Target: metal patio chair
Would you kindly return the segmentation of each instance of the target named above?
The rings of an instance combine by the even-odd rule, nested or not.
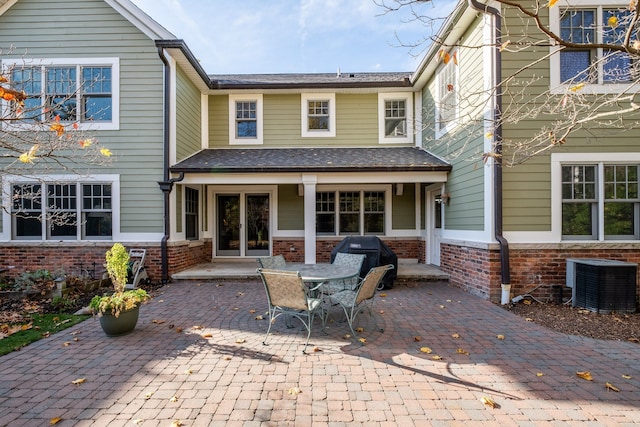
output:
[[[345,290],[355,290],[360,280],[358,276],[364,261],[367,255],[361,254],[356,254],[337,252],[332,264],[351,266],[358,271],[358,275],[354,276],[353,278],[327,282],[323,284],[321,290],[326,295],[330,295]]]
[[[261,268],[269,269],[273,269],[275,270],[280,269],[286,266],[286,262],[283,255],[274,255],[276,256],[263,257],[257,258],[258,263],[259,263]]]
[[[326,319],[320,298],[313,296],[317,288],[309,288],[303,281],[299,272],[266,269],[258,268],[258,272],[262,279],[266,292],[269,308],[269,326],[263,341],[264,346],[273,324],[278,317],[284,313],[287,318],[294,317],[299,319],[307,330],[307,336],[303,352],[304,354],[308,344],[315,315],[320,315],[324,328]]]
[[[394,268],[392,264],[372,268],[358,286],[355,290],[346,289],[329,296],[332,303],[338,304],[343,308],[345,315],[353,336],[358,338],[353,327],[353,323],[359,313],[366,308],[373,319],[375,324],[375,318],[372,314],[372,308],[376,291],[386,272]],[[381,333],[384,329],[379,329]]]

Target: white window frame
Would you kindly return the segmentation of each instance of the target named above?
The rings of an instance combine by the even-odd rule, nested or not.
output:
[[[596,22],[601,25],[602,13],[603,9],[608,9],[618,7],[628,7],[628,2],[624,3],[619,0],[572,0],[574,1],[559,0],[553,7],[549,8],[549,27],[554,33],[559,34],[560,28],[560,11],[567,8],[574,9],[597,9]],[[598,84],[587,84],[580,89],[580,93],[587,94],[611,94],[629,92],[638,92],[640,89],[640,81],[620,83],[602,83],[602,61],[599,61],[598,80]],[[557,46],[550,46],[550,90],[552,94],[564,94],[573,84],[562,83],[560,79],[560,53],[561,47]],[[596,28],[596,43],[602,43],[602,32]],[[597,49],[597,58],[602,58],[603,53],[601,49]]]
[[[335,93],[301,93],[301,137],[306,138],[321,138],[336,137],[336,98]],[[311,101],[328,101],[329,107],[329,129],[325,130],[310,130],[309,127],[308,103]]]
[[[2,69],[3,73],[8,73],[12,67],[60,67],[64,66],[71,67],[84,67],[88,66],[101,67],[111,67],[112,87],[112,106],[111,104],[112,114],[111,121],[74,121],[78,126],[78,130],[120,130],[120,67],[119,58],[99,57],[97,58],[41,58],[2,59]],[[25,124],[22,126],[16,126],[14,130],[19,130],[28,131],[33,130],[32,126]],[[77,74],[78,86],[82,78],[81,74]],[[7,108],[8,104],[3,101],[2,109]],[[43,85],[43,92],[46,87]],[[82,88],[77,88],[80,92]]]
[[[460,54],[460,50],[453,50],[449,52],[450,58],[456,57],[457,61],[451,60],[446,64],[442,63],[438,68],[435,77],[435,114],[434,118],[435,128],[435,137],[439,138],[451,132],[454,128],[458,126],[460,118],[460,72],[459,68]],[[453,74],[454,80],[452,94],[455,100],[454,118],[448,122],[445,126],[441,127],[439,121],[441,101],[445,94],[442,93],[441,88],[443,84],[442,80],[446,73],[449,69],[453,70]]]
[[[316,189],[316,193],[334,193],[335,208],[333,212],[335,220],[335,229],[333,233],[323,233],[317,234],[314,229],[315,237],[345,236],[354,235],[376,235],[364,232],[365,215],[366,213],[364,209],[365,205],[364,197],[364,193],[371,192],[379,192],[384,193],[384,231],[381,235],[387,236],[390,235],[392,221],[391,217],[392,207],[392,187],[388,185],[379,186],[375,185],[367,185],[354,187],[344,186],[337,187],[320,185]],[[357,234],[351,233],[340,234],[340,216],[339,195],[343,192],[356,192],[360,193],[359,220],[359,231]],[[314,214],[317,216],[317,209]]]
[[[413,116],[414,112],[413,101],[413,92],[385,92],[378,94],[378,117],[379,139],[379,144],[402,144],[413,143],[415,130],[414,127],[414,120]],[[401,100],[405,102],[406,116],[406,135],[402,136],[386,136],[385,127],[386,122],[385,109],[385,105],[386,101],[396,101]]]
[[[263,94],[229,94],[229,145],[259,145],[263,144]],[[256,137],[252,138],[237,138],[236,119],[236,102],[256,102]]]
[[[40,238],[27,238],[13,239],[13,219],[9,209],[4,209],[2,215],[4,227],[0,237],[2,241],[24,242],[29,241],[62,241],[76,242],[99,241],[116,241],[120,239],[120,180],[119,175],[92,175],[88,176],[66,175],[48,175],[44,176],[10,176],[3,180],[2,188],[3,206],[12,207],[11,197],[13,185],[28,184],[37,184],[41,185],[54,184],[80,184],[80,191],[83,184],[111,184],[111,213],[112,221],[110,238],[87,239],[84,235],[86,228],[82,225],[76,225],[77,231],[75,238],[68,237],[64,239],[59,236],[50,237],[45,221],[41,221],[42,231]],[[81,221],[83,212],[91,212],[82,208],[82,191],[76,195],[78,202],[76,208],[77,216]],[[46,203],[42,203],[43,211],[46,211]]]
[[[624,240],[609,239],[605,238],[604,231],[604,205],[605,201],[604,194],[603,178],[604,165],[617,165],[630,164],[635,165],[640,164],[640,153],[553,153],[551,157],[552,209],[551,207],[552,221],[552,235],[555,241],[588,243],[607,242],[615,241],[619,242]],[[597,190],[598,194],[597,201],[597,227],[596,238],[583,240],[577,239],[562,239],[562,209],[563,205],[562,192],[562,166],[577,165],[584,165],[589,164],[596,165],[597,185]],[[638,242],[638,240],[628,240],[631,242]]]

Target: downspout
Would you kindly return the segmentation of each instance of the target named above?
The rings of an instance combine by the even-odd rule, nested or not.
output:
[[[182,171],[177,178],[170,178],[170,116],[170,66],[169,62],[165,56],[163,48],[159,46],[158,53],[164,65],[164,112],[163,119],[164,123],[163,130],[163,154],[164,158],[163,171],[163,181],[158,183],[163,193],[164,213],[163,212],[164,234],[161,240],[161,257],[162,283],[165,284],[169,281],[168,268],[168,252],[167,243],[170,237],[170,195],[174,182],[179,182],[185,177]]]
[[[501,44],[501,18],[500,13],[497,9],[481,3],[476,0],[468,0],[469,7],[482,13],[491,15],[494,21],[494,35],[495,41],[494,56],[495,60],[492,86],[495,88],[495,107],[493,113],[494,128],[493,133],[493,142],[495,154],[493,158],[494,184],[494,232],[500,248],[502,294],[502,304],[506,304],[509,300],[510,279],[509,250],[508,242],[503,235],[503,192],[502,159],[502,89],[502,74],[501,69],[502,65],[501,52],[499,48]],[[507,291],[505,296],[505,288]]]

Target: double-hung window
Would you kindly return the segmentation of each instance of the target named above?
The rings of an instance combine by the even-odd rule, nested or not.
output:
[[[552,46],[551,62],[551,89],[555,92],[562,92],[568,86],[580,83],[589,83],[583,90],[598,93],[616,90],[616,84],[624,88],[637,79],[637,61],[628,53],[605,49],[602,44],[622,44],[630,23],[633,13],[628,10],[628,4],[616,4],[611,1],[598,2],[588,0],[572,3],[568,6],[550,8],[550,28],[565,41],[578,44],[591,45],[584,48]],[[632,40],[637,40],[637,30],[633,30]]]
[[[301,137],[336,137],[336,132],[335,93],[303,93],[301,96]]]
[[[14,183],[11,190],[12,198],[12,238],[18,240],[107,240],[112,238],[112,185],[108,183]]]
[[[25,119],[41,122],[59,120],[63,123],[76,123],[80,126],[89,126],[93,129],[117,130],[119,126],[119,61],[115,59],[77,60],[38,60],[36,65],[34,59],[28,63],[5,63],[15,89],[26,92],[27,96],[24,106],[13,112],[21,115]]]
[[[198,235],[199,223],[198,219],[199,207],[199,194],[198,190],[186,186],[185,191],[185,238],[188,240],[198,240]]]
[[[595,164],[578,164],[562,165],[562,239],[600,240],[638,240],[640,236],[640,200],[638,192],[640,164],[597,163]]]
[[[323,191],[316,193],[316,234],[321,235],[383,235],[385,231],[385,191]]]
[[[405,143],[413,143],[413,98],[411,93],[379,93],[378,98],[379,130],[379,142],[384,144]]]
[[[263,98],[261,94],[249,95],[232,95],[229,95],[229,132],[230,144],[262,144],[263,140],[262,123]]]
[[[451,130],[457,123],[459,112],[459,81],[458,52],[453,52],[447,57],[454,58],[441,65],[436,74],[435,124],[437,137],[445,134]]]

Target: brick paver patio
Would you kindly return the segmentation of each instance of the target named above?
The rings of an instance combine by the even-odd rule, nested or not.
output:
[[[516,316],[495,305],[441,282],[416,284],[399,283],[377,300],[374,315],[384,332],[375,331],[369,315],[361,315],[358,325],[364,328],[365,345],[346,339],[347,323],[331,322],[323,334],[316,322],[307,356],[301,353],[305,333],[299,328],[287,329],[279,319],[266,347],[262,343],[267,321],[255,319],[266,312],[266,298],[259,280],[233,281],[180,281],[167,286],[142,310],[138,326],[132,334],[116,338],[105,337],[96,319],[91,319],[58,334],[0,358],[0,426],[46,426],[54,417],[62,419],[56,426],[169,426],[177,420],[184,426],[406,426],[443,425],[449,426],[640,425],[640,345],[629,342],[602,341],[555,333]],[[591,371],[593,382],[576,376],[576,371]],[[489,397],[498,405],[493,409],[480,400]],[[606,389],[607,381],[621,390],[617,392]],[[71,382],[84,377],[82,385]],[[428,346],[430,354],[420,350]]]

